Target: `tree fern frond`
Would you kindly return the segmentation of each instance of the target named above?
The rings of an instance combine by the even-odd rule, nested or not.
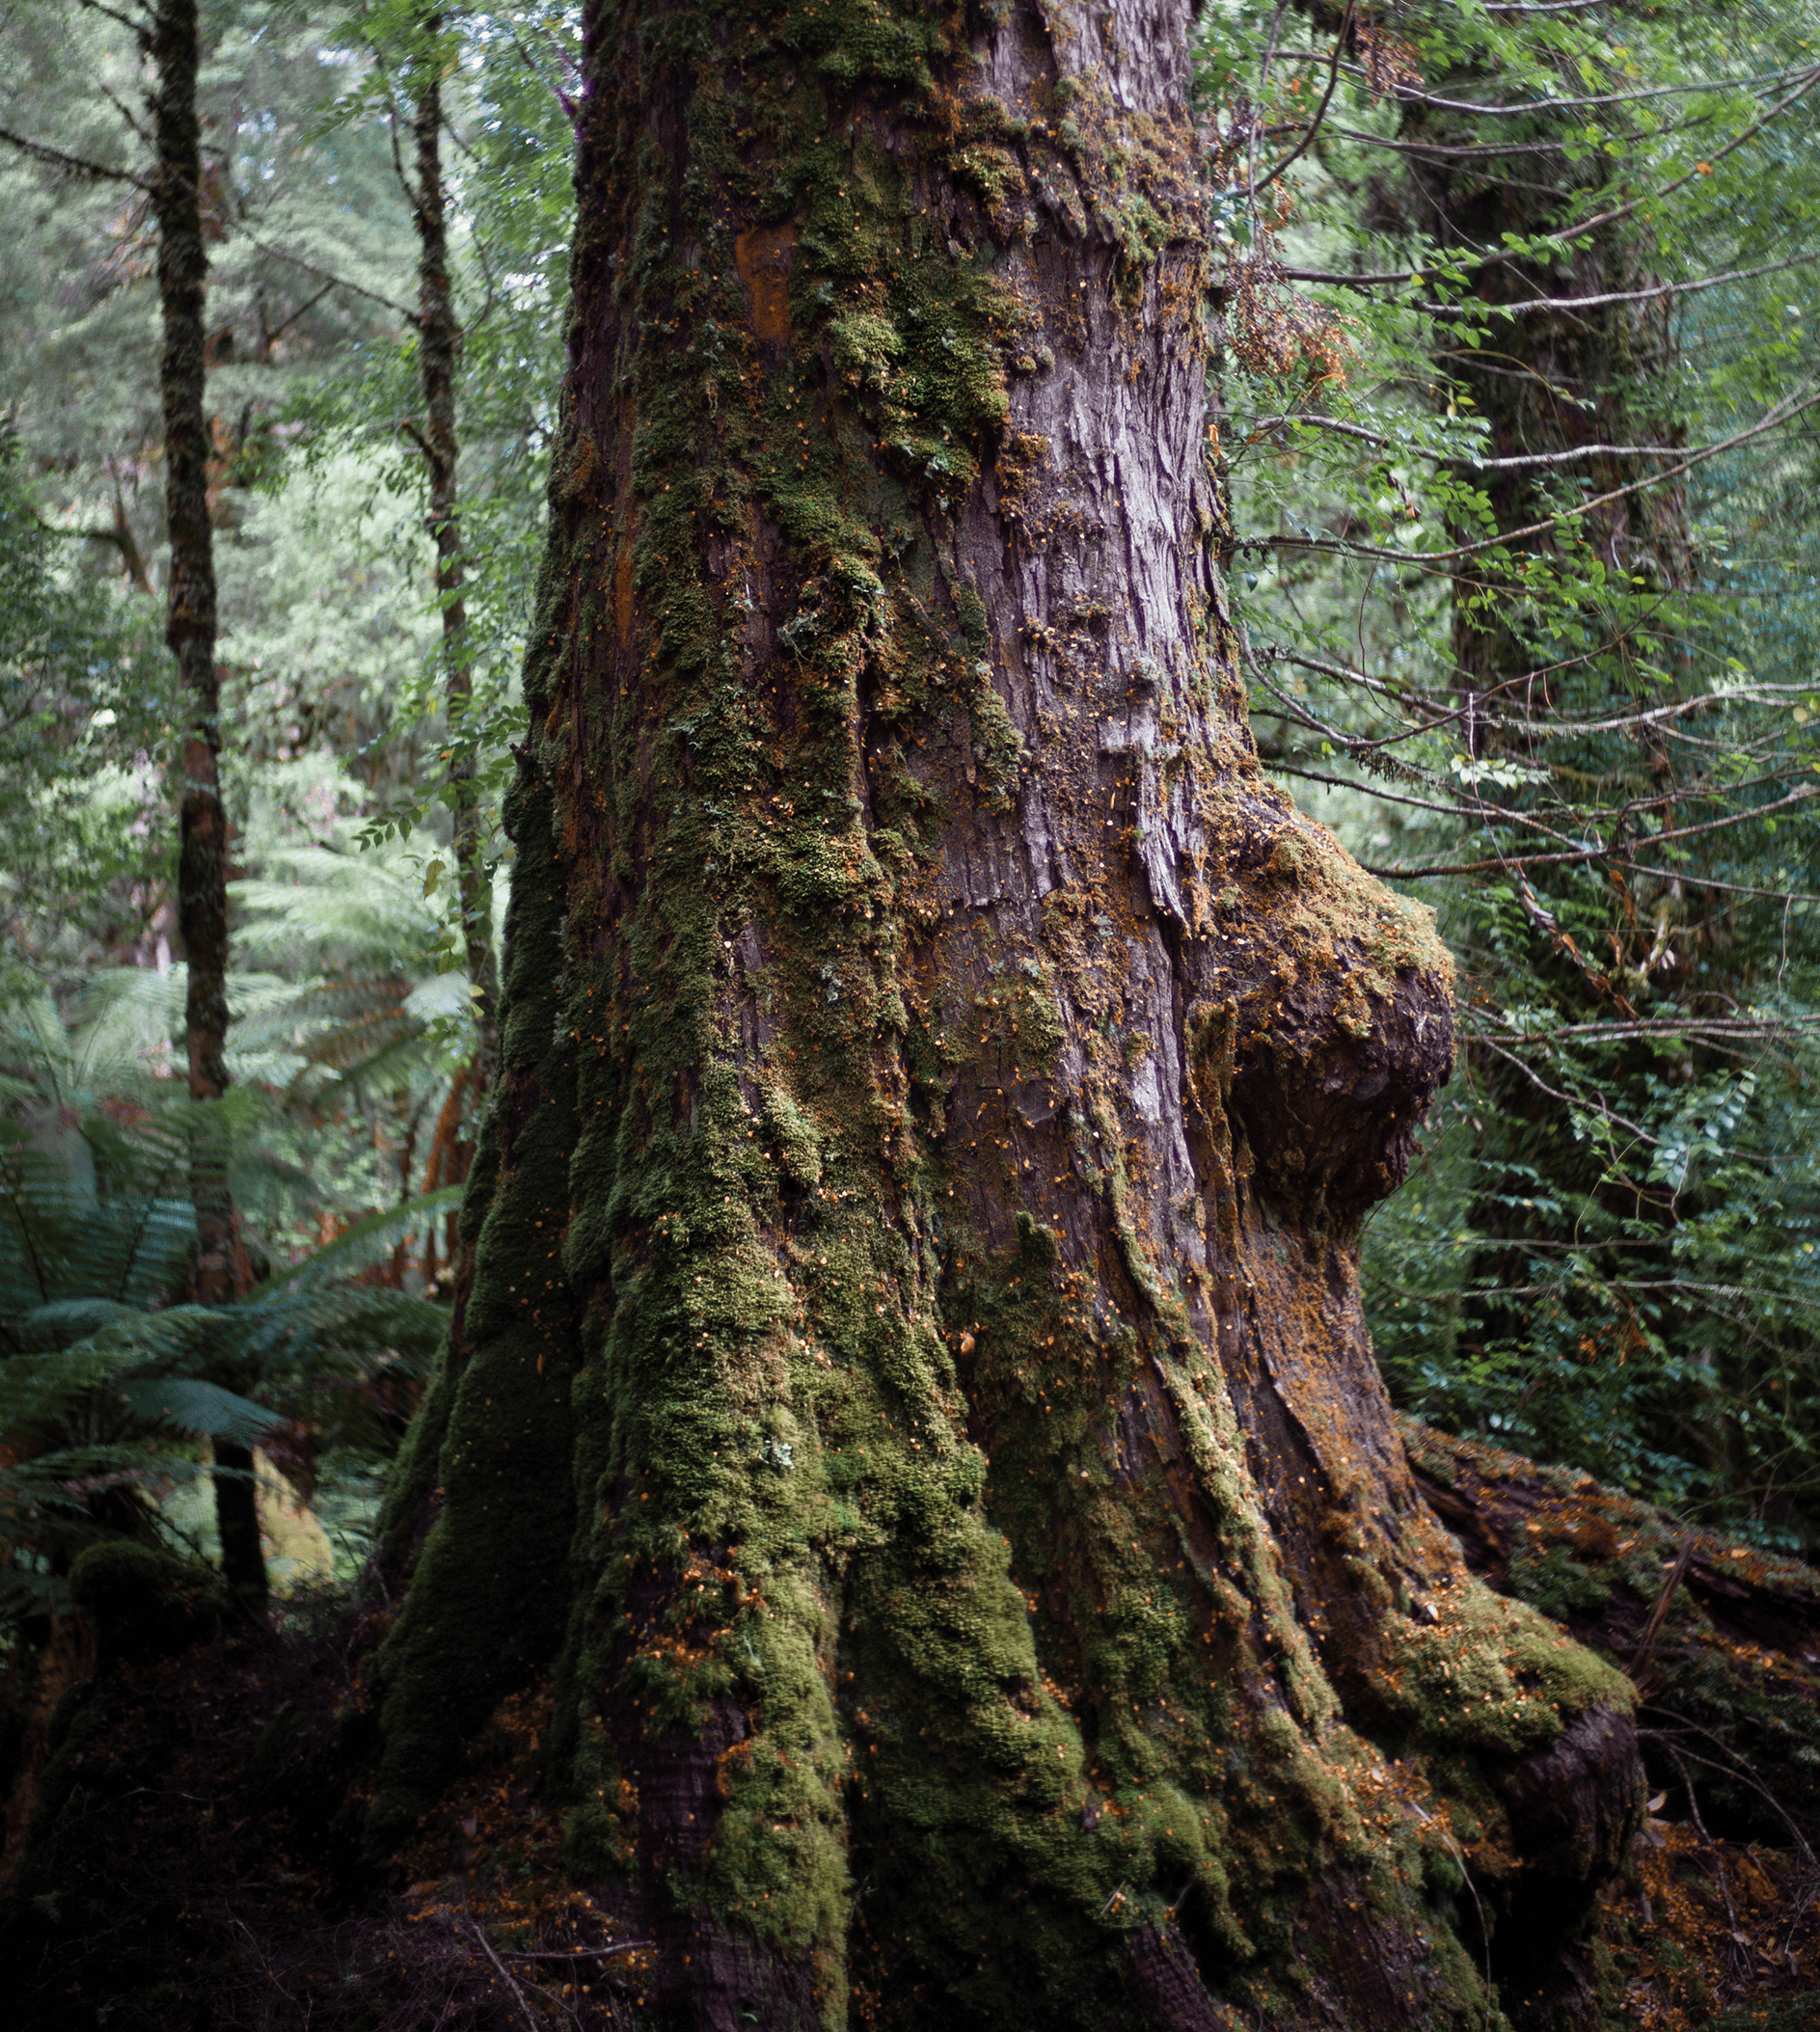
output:
[[[194,1436],[226,1439],[247,1448],[255,1447],[286,1422],[281,1415],[204,1378],[174,1375],[131,1376],[122,1384],[121,1395],[134,1419]]]
[[[341,1234],[314,1250],[308,1258],[270,1278],[244,1302],[250,1306],[269,1302],[279,1291],[321,1286],[356,1275],[388,1258],[398,1244],[428,1229],[434,1221],[457,1207],[464,1188],[458,1184],[421,1195],[394,1207],[379,1211],[350,1225]]]
[[[246,1372],[274,1377],[286,1372],[342,1374],[366,1381],[388,1369],[399,1369],[419,1380],[424,1377],[448,1326],[446,1309],[425,1298],[387,1287],[354,1286],[325,1288],[286,1287],[262,1304],[243,1306],[234,1316],[234,1355]]]
[[[14,1355],[0,1364],[0,1429],[14,1445],[53,1432],[81,1397],[109,1384],[134,1358],[130,1350],[100,1345],[92,1338],[77,1344]]]

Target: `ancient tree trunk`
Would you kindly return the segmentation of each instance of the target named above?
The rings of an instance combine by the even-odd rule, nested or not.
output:
[[[203,1305],[224,1304],[250,1287],[251,1276],[229,1184],[226,1123],[216,1106],[227,1091],[228,826],[220,788],[219,688],[215,661],[216,591],[207,494],[208,433],[204,405],[205,364],[205,258],[197,87],[199,45],[195,0],[159,0],[151,48],[156,64],[154,208],[158,230],[158,278],[162,324],[161,379],[170,571],[167,635],[191,704],[184,743],[177,911],[187,962],[186,1039],[190,1098],[190,1186],[198,1232],[193,1291]],[[250,1449],[217,1438],[215,1498],[224,1571],[237,1594],[258,1607],[267,1595]]]
[[[573,1872],[660,1946],[651,1997],[666,2024],[922,2026],[1483,2025],[1486,1974],[1529,2023],[1571,2022],[1585,1991],[1569,1944],[1590,1886],[1622,1849],[1638,1796],[1627,1688],[1530,1612],[1488,1595],[1419,1499],[1372,1361],[1356,1280],[1356,1222],[1400,1178],[1425,1103],[1452,1059],[1447,961],[1425,916],[1375,886],[1258,774],[1216,556],[1224,514],[1204,451],[1207,251],[1187,95],[1188,0],[1130,0],[1109,11],[1003,4],[972,20],[886,3],[680,8],[628,0],[591,14],[567,416],[518,780],[501,1073],[463,1218],[478,1240],[472,1293],[394,1498],[393,1537],[434,1516],[380,1666],[384,1766],[369,1829],[379,1846],[412,1824],[503,1693],[555,1661],[560,1720],[548,1748]]]
[[[423,45],[415,68],[416,181],[412,196],[419,249],[418,355],[424,406],[424,428],[413,432],[425,460],[430,501],[429,526],[436,551],[436,588],[444,631],[445,697],[451,740],[449,773],[453,853],[465,964],[473,992],[481,1092],[495,1075],[498,1046],[498,981],[492,946],[491,881],[483,862],[474,736],[468,718],[473,702],[473,668],[463,592],[464,565],[456,489],[459,446],[455,417],[455,379],[461,337],[449,280],[445,191],[439,156],[442,134],[442,20],[432,14],[422,25]]]

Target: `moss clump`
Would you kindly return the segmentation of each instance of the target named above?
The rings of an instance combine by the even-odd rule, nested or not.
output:
[[[1635,1703],[1635,1691],[1625,1678],[1524,1603],[1502,1598],[1473,1579],[1429,1598],[1432,1622],[1411,1615],[1385,1619],[1390,1640],[1378,1681],[1388,1707],[1422,1743],[1442,1751],[1455,1748],[1510,1756],[1549,1744],[1571,1718],[1606,1705],[1627,1712]]]
[[[986,792],[988,809],[1006,813],[1014,807],[1024,753],[1023,738],[1015,725],[993,680],[991,664],[983,658],[970,665],[974,682],[969,697],[970,739],[973,757]]]
[[[143,1544],[111,1539],[87,1547],[71,1565],[68,1582],[74,1606],[89,1619],[95,1632],[97,1659],[104,1666],[168,1656],[215,1636],[231,1607],[225,1584],[214,1570]]]
[[[1554,1622],[1565,1624],[1580,1616],[1597,1613],[1611,1598],[1612,1584],[1588,1567],[1570,1547],[1557,1546],[1545,1549],[1525,1547],[1512,1557],[1509,1579],[1512,1591]]]
[[[1810,1991],[1803,1994],[1774,1999],[1760,2004],[1745,2004],[1706,2019],[1704,2032],[1813,2032],[1820,2024],[1820,1991]],[[1665,1943],[1662,1952],[1672,1943]]]

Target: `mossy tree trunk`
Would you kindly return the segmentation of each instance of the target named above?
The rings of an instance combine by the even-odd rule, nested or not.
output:
[[[167,637],[186,690],[190,716],[183,743],[177,881],[178,925],[187,965],[186,1038],[190,1100],[189,1180],[197,1229],[193,1293],[203,1305],[226,1304],[251,1287],[252,1276],[229,1184],[227,1122],[219,1104],[227,1093],[228,826],[220,781],[219,680],[215,662],[216,590],[207,485],[209,438],[204,410],[206,261],[198,104],[199,35],[196,0],[158,0],[150,43],[157,78],[153,104],[156,160],[151,186],[157,230],[162,345],[160,366],[170,565]],[[257,1609],[267,1592],[251,1449],[234,1441],[216,1439],[214,1491],[224,1573],[238,1595]]]
[[[1224,514],[1206,455],[1207,241],[1187,104],[1187,1],[939,13],[875,0],[678,7],[628,0],[590,14],[568,401],[517,785],[501,1075],[463,1213],[476,1255],[460,1328],[410,1442],[387,1520],[393,1558],[429,1524],[379,1675],[385,1760],[369,1830],[378,1849],[412,1825],[503,1693],[554,1665],[570,1869],[661,1945],[651,1996],[666,2024],[965,2026],[1485,2025],[1485,1975],[1531,2023],[1571,2022],[1586,1994],[1570,1937],[1638,1798],[1626,1686],[1533,1614],[1480,1588],[1418,1497],[1371,1357],[1356,1283],[1356,1223],[1399,1179],[1424,1105],[1452,1061],[1447,961],[1426,918],[1372,884],[1258,774],[1216,559]]]

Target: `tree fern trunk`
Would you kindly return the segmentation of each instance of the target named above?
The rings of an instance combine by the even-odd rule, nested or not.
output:
[[[223,1304],[246,1289],[251,1280],[229,1184],[226,1125],[216,1105],[227,1092],[228,827],[220,788],[219,688],[215,662],[216,592],[207,490],[208,436],[204,405],[205,367],[205,257],[197,85],[199,43],[195,0],[160,0],[154,17],[152,51],[156,63],[154,207],[158,230],[158,280],[162,323],[161,381],[168,533],[171,551],[167,637],[191,701],[184,745],[177,912],[187,962],[186,1043],[191,1101],[190,1185],[198,1228],[194,1293],[201,1304]],[[215,1495],[225,1574],[241,1598],[261,1606],[267,1594],[250,1454],[242,1448],[217,1441]]]
[[[1585,2002],[1571,1938],[1637,1803],[1624,1683],[1473,1581],[1418,1497],[1372,1360],[1357,1295],[1356,1223],[1400,1178],[1424,1105],[1452,1061],[1447,960],[1426,918],[1372,884],[1258,774],[1217,559],[1225,516],[1204,450],[1208,244],[1187,93],[1186,0],[1096,10],[1002,4],[968,17],[888,4],[676,7],[628,0],[591,13],[567,410],[517,787],[502,1076],[471,1190],[475,1280],[410,1481],[435,1518],[381,1664],[385,1767],[369,1828],[378,1846],[412,1825],[503,1693],[555,1663],[561,1718],[549,1750],[574,1874],[660,1944],[650,2000],[666,2025],[1383,2026],[1487,2023],[1478,1912],[1530,1934],[1511,1961],[1542,2024]]]

